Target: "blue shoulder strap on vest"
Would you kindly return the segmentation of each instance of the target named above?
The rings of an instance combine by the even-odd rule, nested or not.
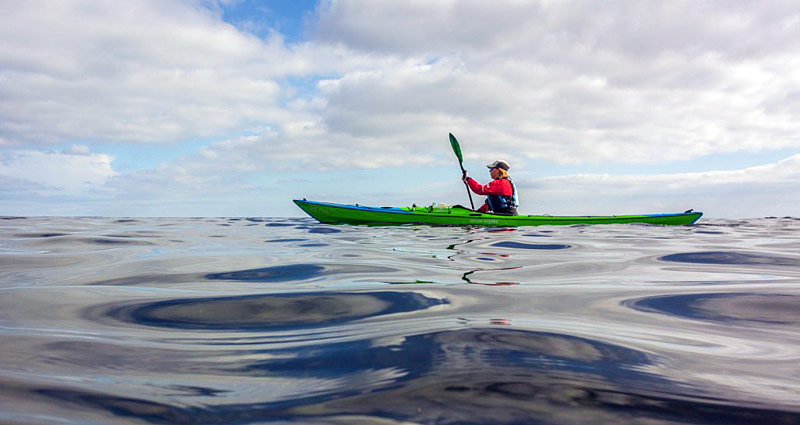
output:
[[[514,205],[515,208],[520,206],[519,205],[519,200],[517,191],[514,182],[510,178],[508,179],[512,186],[512,197]]]

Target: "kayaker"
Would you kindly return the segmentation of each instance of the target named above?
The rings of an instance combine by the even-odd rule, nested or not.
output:
[[[518,199],[517,191],[513,182],[508,175],[509,165],[505,160],[498,160],[486,166],[489,168],[492,181],[485,185],[482,185],[470,177],[465,170],[463,174],[462,179],[475,194],[488,196],[485,202],[477,211],[506,215],[517,215]]]

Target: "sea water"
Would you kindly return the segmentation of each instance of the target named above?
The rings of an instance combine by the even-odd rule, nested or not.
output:
[[[791,218],[743,220],[702,220],[695,226],[612,225],[515,228],[333,226],[298,218],[0,218],[0,424],[191,424],[305,423],[320,424],[472,424],[685,423],[708,424],[800,423],[800,220]]]

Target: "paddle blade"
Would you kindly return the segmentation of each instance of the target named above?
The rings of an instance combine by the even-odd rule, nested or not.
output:
[[[452,133],[449,133],[449,135],[451,146],[455,154],[459,161],[459,163],[463,163],[463,158],[461,150],[458,142],[455,137]]]

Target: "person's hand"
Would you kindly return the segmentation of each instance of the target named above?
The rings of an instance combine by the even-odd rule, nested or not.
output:
[[[469,178],[469,176],[466,170],[464,170],[462,176],[462,181],[466,183]]]

